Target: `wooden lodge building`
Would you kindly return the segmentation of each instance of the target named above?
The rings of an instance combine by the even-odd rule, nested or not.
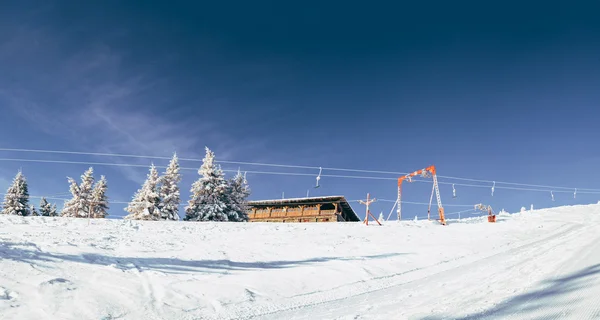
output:
[[[250,222],[339,222],[360,221],[360,219],[349,204],[344,196],[329,196],[325,197],[317,197],[286,199],[251,201],[248,202],[248,212]]]

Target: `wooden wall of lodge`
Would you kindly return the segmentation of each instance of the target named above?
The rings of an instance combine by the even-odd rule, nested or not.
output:
[[[335,209],[329,210],[321,210],[321,205],[319,204],[312,206],[284,206],[279,208],[275,207],[251,208],[248,213],[249,214],[250,222],[331,222],[344,221],[344,220],[340,211],[340,207],[338,203],[333,203]]]

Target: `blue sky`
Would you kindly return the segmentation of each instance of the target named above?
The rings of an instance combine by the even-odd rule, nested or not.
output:
[[[276,2],[202,3],[170,1],[159,4],[109,1],[93,2],[24,1],[0,6],[0,121],[1,147],[119,153],[169,157],[175,150],[184,158],[201,158],[207,145],[223,160],[409,172],[435,163],[440,175],[522,183],[600,189],[600,173],[593,170],[600,159],[596,141],[600,131],[596,125],[600,95],[600,24],[596,16],[599,4],[487,4],[475,2],[411,4],[302,2],[301,6]],[[364,198],[367,192],[384,199],[396,199],[396,183],[392,180],[322,178],[320,189],[313,189],[315,177],[248,174],[253,199],[305,196],[309,188],[312,195],[344,195],[349,199]],[[441,197],[448,213],[462,209],[451,205],[483,203],[513,211],[533,203],[535,207],[598,202],[600,194],[555,194],[556,202],[550,201],[550,193],[502,189],[499,183],[493,198],[488,188],[456,186],[458,198],[452,199],[451,186],[443,184]],[[0,186],[3,190],[19,168],[24,169],[33,195],[52,195],[68,191],[66,176],[78,177],[88,165],[1,161]],[[144,179],[146,168],[94,166],[96,175],[107,175],[111,200],[128,201]],[[2,152],[0,157],[139,164],[148,165],[152,159],[144,159]],[[428,202],[430,185],[415,183],[405,189],[405,201]],[[224,169],[290,172],[318,174],[318,170],[264,167],[224,164]],[[198,177],[194,170],[183,170],[182,198],[187,201],[189,186]],[[417,204],[402,206],[407,216],[424,215],[427,209]],[[376,203],[372,210],[389,212],[392,203]],[[112,205],[112,216],[123,216],[121,205]],[[183,168],[198,168],[200,162],[182,161]],[[361,175],[357,173],[326,171],[322,174]],[[445,178],[439,181],[465,183]],[[362,214],[362,206],[352,204]],[[153,160],[159,166],[167,161]]]

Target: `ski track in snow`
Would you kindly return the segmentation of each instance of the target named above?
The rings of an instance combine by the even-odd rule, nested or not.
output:
[[[257,315],[262,319],[275,319],[288,318],[309,319],[313,317],[326,318],[338,313],[343,314],[356,305],[382,305],[386,304],[385,300],[390,299],[396,304],[403,299],[417,300],[420,305],[438,306],[421,316],[433,313],[438,309],[443,310],[440,306],[447,297],[439,294],[440,290],[444,290],[448,283],[468,287],[467,283],[471,283],[476,286],[481,283],[485,283],[488,277],[495,276],[493,266],[500,265],[504,268],[512,268],[515,275],[527,271],[535,273],[535,269],[526,271],[527,266],[532,266],[531,258],[547,253],[548,243],[552,243],[565,240],[565,237],[572,237],[580,234],[573,231],[583,228],[579,225],[556,233],[502,252],[483,257],[463,258],[451,266],[433,269],[441,265],[420,269],[402,275],[412,275],[408,280],[386,285],[382,287],[326,301],[320,301],[309,304],[298,303],[296,307],[292,307],[279,311]],[[395,310],[389,315],[375,316],[368,309],[366,314],[359,312],[351,318],[371,318],[386,319],[395,318],[399,315],[406,316]],[[507,257],[517,256],[516,263],[500,264]],[[318,306],[320,308],[313,308],[308,312],[297,312],[302,308]],[[456,279],[455,272],[460,272],[466,279]],[[546,242],[546,248],[541,248],[537,246]],[[318,292],[326,296],[332,296],[328,292]],[[423,276],[411,274],[422,271]],[[528,259],[522,259],[523,255],[527,255]],[[454,295],[452,291],[447,295]],[[435,299],[428,298],[435,295]],[[264,317],[268,314],[272,317]],[[518,267],[517,272],[513,270]]]
[[[496,224],[487,223],[485,217],[451,221],[445,227],[429,221],[388,222],[382,227],[357,224],[320,224],[143,222],[34,217],[0,216],[0,319],[345,319],[600,319],[600,205],[555,208],[500,216]]]

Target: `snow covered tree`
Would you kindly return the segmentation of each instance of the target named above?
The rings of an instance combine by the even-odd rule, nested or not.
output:
[[[228,185],[220,166],[214,163],[215,154],[206,146],[206,155],[203,160],[203,164],[197,173],[202,176],[197,181],[193,183],[190,191],[192,196],[185,209],[186,213],[184,220],[189,221],[228,221]]]
[[[39,208],[39,214],[42,216],[57,216],[57,211],[56,206],[57,205],[48,203],[45,197],[42,197],[40,201]]]
[[[49,216],[50,214],[50,210],[51,206],[50,204],[45,197],[43,197],[40,199],[39,208],[40,208],[39,212],[41,216]]]
[[[384,217],[383,212],[380,212],[380,214],[378,220],[379,222],[383,222],[385,221]]]
[[[161,214],[159,206],[160,202],[158,191],[159,176],[155,166],[152,163],[146,180],[141,189],[138,190],[129,204],[125,211],[131,213],[125,217],[125,219],[142,220],[161,220]]]
[[[59,216],[56,204],[54,202],[51,206],[50,212],[49,216],[55,217]]]
[[[86,205],[85,201],[81,198],[79,190],[79,186],[75,180],[70,177],[66,177],[70,185],[70,191],[73,197],[71,200],[65,201],[62,212],[61,211],[61,216],[66,217],[82,217],[86,215],[84,210]]]
[[[91,166],[81,177],[82,182],[78,185],[76,181],[70,177],[67,178],[70,184],[70,191],[73,196],[71,200],[66,201],[62,212],[62,216],[67,217],[71,217],[84,218],[88,217],[91,202],[93,198],[93,186],[94,182],[93,173],[93,169]]]
[[[93,189],[91,203],[93,210],[92,218],[105,218],[108,214],[107,210],[109,209],[108,202],[108,198],[106,194],[107,188],[107,182],[106,177],[102,175],[100,180],[96,184]]]
[[[2,207],[2,214],[8,214],[26,216],[30,214],[29,200],[28,185],[25,177],[20,170],[15,177],[12,184],[6,192],[4,200]]]
[[[244,174],[243,176],[239,170],[235,177],[230,180],[229,182],[227,191],[229,207],[228,214],[228,221],[249,221],[247,210],[248,210],[247,199],[250,194],[250,189],[248,185]]]
[[[30,215],[33,216],[38,216],[40,215],[37,211],[34,205],[32,205],[34,204],[30,205]]]
[[[180,190],[178,185],[181,180],[180,169],[177,155],[174,154],[164,174],[160,179],[160,190],[159,194],[160,202],[159,206],[162,220],[179,220],[180,218],[179,214],[180,196]]]

